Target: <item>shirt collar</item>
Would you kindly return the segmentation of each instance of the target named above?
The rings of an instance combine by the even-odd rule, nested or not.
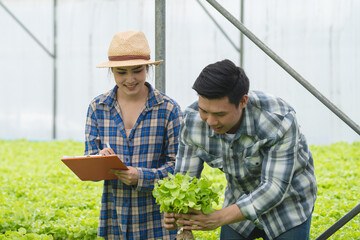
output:
[[[118,88],[118,87],[116,84],[115,87],[111,90],[104,94],[100,96],[99,100],[99,104],[104,104],[108,105],[109,108],[112,108],[114,105],[115,100],[116,102],[116,92]]]
[[[154,106],[162,104],[164,101],[163,94],[159,91],[156,89],[152,87],[152,85],[147,82],[145,82],[145,85],[149,88],[149,92],[148,99],[146,105],[146,109],[147,111],[151,110]]]
[[[248,101],[248,103],[246,107],[245,107],[243,111],[242,120],[239,127],[238,132],[242,135],[254,136],[256,135],[255,120],[252,110],[251,111],[252,106],[250,101]]]

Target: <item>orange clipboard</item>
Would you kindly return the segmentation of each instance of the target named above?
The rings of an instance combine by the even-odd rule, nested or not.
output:
[[[109,173],[110,169],[121,169],[125,170],[128,169],[124,163],[120,159],[117,155],[110,155],[104,156],[94,155],[96,156],[89,155],[91,156],[68,157],[64,157],[60,160],[68,167],[83,181],[88,181],[107,180],[118,179],[116,175]]]

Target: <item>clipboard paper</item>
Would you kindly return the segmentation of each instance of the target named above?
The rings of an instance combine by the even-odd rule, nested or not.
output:
[[[60,160],[68,167],[83,181],[87,181],[106,180],[118,179],[116,175],[109,173],[110,169],[121,169],[125,170],[128,169],[124,163],[120,159],[117,155],[98,156],[100,155],[93,156],[89,156],[71,157],[64,157]]]

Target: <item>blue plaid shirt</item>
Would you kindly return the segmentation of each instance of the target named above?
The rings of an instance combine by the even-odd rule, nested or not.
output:
[[[127,138],[120,110],[116,97],[117,85],[110,91],[95,98],[91,103],[88,109],[85,133],[86,138],[85,145],[85,154],[98,154],[99,150],[105,148],[107,141],[119,157],[126,165],[136,167],[139,172],[138,184],[133,186],[127,186],[119,180],[105,180],[104,182],[98,234],[106,239],[175,239],[176,231],[170,232],[163,228],[162,221],[163,217],[152,195],[154,184],[160,179],[167,177],[169,171],[173,173],[178,145],[178,137],[182,115],[179,105],[167,96],[153,88],[150,84],[146,83],[149,89],[148,99],[144,109]]]
[[[196,102],[186,109],[180,132],[180,143],[176,162],[175,171],[185,174],[188,170],[192,176],[200,177],[204,162],[214,168],[218,168],[224,172],[227,180],[227,185],[225,192],[224,208],[233,204],[237,205],[247,220],[231,224],[231,227],[246,238],[256,226],[265,231],[270,238],[274,238],[284,232],[306,221],[312,212],[316,198],[317,189],[312,156],[304,136],[301,132],[293,108],[279,98],[258,91],[250,91],[247,105],[243,112],[241,124],[234,137],[229,139],[226,134],[217,134],[200,118],[198,110],[198,103]]]

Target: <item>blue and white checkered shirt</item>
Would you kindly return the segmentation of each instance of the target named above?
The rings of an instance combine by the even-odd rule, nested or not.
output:
[[[245,237],[251,233],[255,226],[264,230],[269,238],[274,238],[284,232],[304,222],[312,213],[317,193],[317,189],[312,156],[304,136],[300,131],[293,108],[281,99],[258,91],[250,91],[247,105],[243,112],[241,124],[233,139],[229,140],[225,134],[217,134],[200,118],[198,110],[198,102],[194,103],[186,109],[180,131],[179,148],[176,162],[175,171],[185,174],[188,170],[192,176],[200,177],[204,162],[214,168],[218,168],[224,172],[227,180],[227,185],[225,192],[224,208],[235,203],[247,220],[231,224],[231,227]]]
[[[176,102],[146,83],[149,89],[149,94],[146,106],[140,115],[129,136],[127,138],[119,106],[116,99],[117,85],[110,91],[95,98],[91,103],[88,110],[85,133],[85,154],[97,154],[99,150],[105,148],[107,141],[119,157],[126,165],[136,167],[139,172],[138,184],[133,186],[127,186],[119,180],[108,180],[104,182],[98,234],[106,239],[175,239],[176,231],[169,232],[162,225],[163,214],[161,214],[152,194],[154,184],[160,179],[167,177],[169,171],[173,173],[178,145],[178,138],[182,114],[179,106]]]

